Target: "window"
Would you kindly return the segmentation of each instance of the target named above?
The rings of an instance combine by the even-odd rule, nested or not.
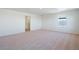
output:
[[[61,26],[65,26],[67,23],[67,18],[66,17],[62,17],[58,19],[58,24]]]

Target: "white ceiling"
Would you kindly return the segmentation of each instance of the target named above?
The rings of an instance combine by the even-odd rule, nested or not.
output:
[[[71,10],[75,8],[5,8],[7,9],[16,11],[23,12],[28,13],[26,12],[31,13],[40,15],[47,14],[48,14],[60,12],[68,10]]]

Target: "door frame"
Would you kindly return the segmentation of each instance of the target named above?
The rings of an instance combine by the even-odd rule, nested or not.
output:
[[[25,16],[25,32],[32,30],[31,29],[31,25],[30,27],[31,23],[31,16]],[[26,29],[26,19],[27,21],[26,17],[30,17],[29,20],[29,29]]]

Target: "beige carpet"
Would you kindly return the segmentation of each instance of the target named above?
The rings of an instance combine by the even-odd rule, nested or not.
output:
[[[66,49],[70,50],[75,49],[79,49],[79,36],[78,35],[68,34],[57,32],[48,31],[40,30],[42,31],[38,30],[40,31],[27,32],[14,35],[7,36],[3,37],[0,37],[0,49],[7,50],[20,50],[18,49],[23,50],[61,50]]]

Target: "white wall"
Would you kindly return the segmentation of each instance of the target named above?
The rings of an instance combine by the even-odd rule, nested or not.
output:
[[[43,19],[41,19],[41,16],[33,14],[28,13],[24,13],[10,10],[2,9],[0,9],[0,36],[11,35],[9,34],[14,34],[22,32],[25,32],[25,16],[31,16],[31,31],[40,29],[43,28],[41,29],[46,29],[56,31],[65,32],[70,33],[74,33],[79,34],[79,11],[77,10],[68,11],[55,14],[45,15],[42,16]],[[68,18],[68,24],[66,26],[62,27],[61,28],[58,24],[58,18],[61,17],[62,17],[65,16]]]
[[[43,29],[47,29],[50,30],[63,32],[72,33],[79,34],[79,11],[77,10],[70,10],[72,11],[67,11],[54,14],[47,15],[43,15],[42,17],[43,19],[42,22],[43,20],[42,27]],[[59,16],[60,17],[67,17],[67,25],[63,26],[59,26],[58,21]]]
[[[31,30],[36,30],[41,28],[41,19],[39,15],[37,15],[26,13],[19,12],[10,10],[2,9],[0,9],[0,36],[11,35],[9,34],[14,34],[22,32],[25,32],[25,16],[31,16]]]
[[[42,28],[42,21],[41,16],[32,16],[31,25],[31,30],[37,30]]]

